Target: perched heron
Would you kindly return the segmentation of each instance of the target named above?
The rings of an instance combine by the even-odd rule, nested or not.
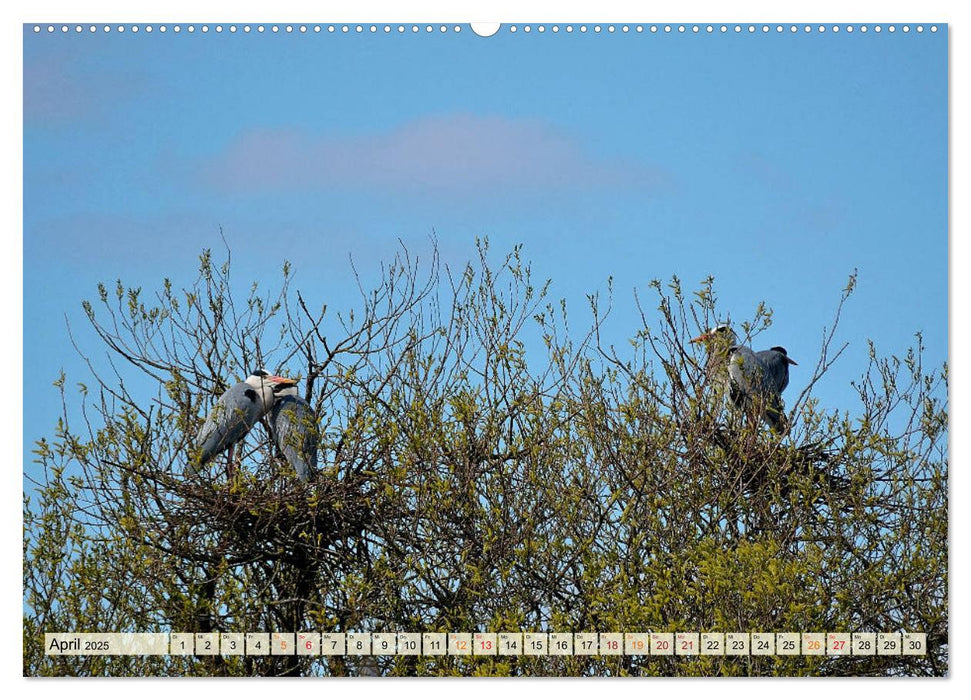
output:
[[[272,407],[275,393],[283,388],[295,384],[293,380],[269,374],[262,369],[254,370],[247,379],[232,386],[219,398],[207,417],[197,437],[198,453],[189,473],[194,474],[217,455],[228,449],[229,453],[228,475],[232,477],[233,465],[233,448]]]
[[[270,413],[269,422],[276,445],[283,454],[287,461],[294,469],[300,481],[306,482],[317,466],[317,459],[319,435],[315,414],[308,402],[298,395],[297,385],[291,384],[280,389],[277,393]]]
[[[755,354],[762,368],[762,383],[767,395],[765,419],[776,432],[784,432],[786,428],[786,418],[783,410],[781,394],[789,384],[789,365],[799,364],[788,357],[786,349],[781,346],[774,346],[768,350],[760,351]]]
[[[730,391],[730,377],[727,369],[730,359],[739,349],[736,334],[728,324],[721,324],[689,341],[694,344],[703,343],[707,353],[705,368],[705,374],[709,384],[723,391]],[[743,348],[750,353],[751,349]]]
[[[734,331],[725,323],[689,341],[693,343],[704,343],[708,353],[705,370],[709,381],[726,391],[732,405],[750,414],[760,414],[775,432],[785,432],[787,426],[781,396],[789,381],[788,364],[798,364],[788,356],[784,348],[776,346],[769,350],[756,353],[746,346],[739,345]]]

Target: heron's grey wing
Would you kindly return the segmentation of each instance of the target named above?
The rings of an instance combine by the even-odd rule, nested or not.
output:
[[[728,369],[730,380],[730,397],[735,407],[741,407],[761,395],[764,370],[755,354],[750,348],[743,346],[737,346],[730,351]]]
[[[787,420],[781,395],[782,391],[787,387],[789,380],[789,374],[788,363],[785,355],[775,350],[768,350],[756,353],[756,358],[763,368],[762,383],[762,391],[764,399],[764,418],[773,431],[783,433],[787,431]]]
[[[263,404],[257,392],[244,381],[233,386],[220,397],[207,417],[197,437],[200,465],[204,464],[233,444],[241,440],[256,423],[262,415]]]
[[[272,409],[270,422],[275,442],[301,481],[307,481],[317,465],[319,434],[315,415],[309,404],[300,397],[286,396],[276,400]]]
[[[765,369],[765,375],[768,383],[777,394],[781,394],[789,384],[789,364],[785,355],[775,350],[766,350],[756,353],[757,358],[761,362]]]

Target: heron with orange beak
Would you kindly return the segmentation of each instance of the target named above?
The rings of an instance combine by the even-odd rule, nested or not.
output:
[[[273,405],[277,393],[285,387],[296,385],[295,381],[284,377],[272,375],[261,369],[256,369],[245,381],[237,383],[220,396],[207,417],[197,437],[198,452],[189,473],[193,474],[223,451],[229,450],[229,462],[226,473],[231,479],[234,471],[233,450],[238,442],[242,441],[255,424],[269,412]]]
[[[268,420],[272,435],[278,448],[295,472],[300,481],[307,482],[316,469],[318,456],[319,430],[315,413],[310,405],[299,393],[295,383],[284,387],[277,392]]]
[[[728,367],[731,357],[739,351],[755,354],[749,349],[738,345],[736,334],[728,324],[719,324],[708,331],[689,341],[693,344],[703,344],[707,353],[705,372],[709,382],[719,389],[726,390],[730,388]]]
[[[775,432],[785,433],[788,428],[781,395],[789,382],[789,366],[798,364],[788,356],[785,348],[778,346],[757,353],[745,346],[739,345],[734,331],[726,324],[722,324],[691,340],[692,343],[704,343],[707,351],[706,374],[709,380],[726,389],[732,405],[751,415],[760,415]]]

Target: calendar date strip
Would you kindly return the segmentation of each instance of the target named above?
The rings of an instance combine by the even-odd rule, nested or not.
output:
[[[161,655],[234,656],[251,655],[346,656],[632,656],[866,656],[926,655],[926,633],[910,632],[641,632],[620,633],[522,632],[426,632],[256,633],[45,633],[45,649],[48,656],[122,655]]]

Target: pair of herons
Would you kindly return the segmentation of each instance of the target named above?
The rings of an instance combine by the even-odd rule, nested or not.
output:
[[[316,468],[319,436],[314,411],[299,394],[295,380],[256,370],[246,380],[231,387],[218,400],[206,420],[197,438],[198,451],[191,471],[195,472],[222,452],[229,450],[229,472],[231,477],[233,466],[233,449],[262,418],[268,417],[270,432],[279,450],[301,480],[306,482]],[[787,427],[781,396],[789,381],[789,365],[797,365],[780,345],[759,353],[739,344],[731,326],[722,324],[690,341],[704,344],[707,351],[706,373],[709,383],[726,391],[731,404],[751,416],[760,414],[775,432],[784,433]]]
[[[707,353],[705,371],[709,385],[719,388],[726,393],[733,406],[751,417],[760,416],[776,433],[786,433],[788,427],[781,396],[789,381],[789,366],[798,364],[788,356],[785,347],[775,346],[767,350],[755,352],[750,348],[739,344],[736,335],[729,325],[722,324],[695,338],[691,339],[690,343],[704,343]]]
[[[232,478],[234,468],[233,455],[234,448],[260,420],[266,416],[271,435],[277,447],[301,481],[306,482],[316,468],[319,436],[315,414],[310,405],[299,395],[296,380],[271,374],[261,369],[253,371],[245,381],[237,383],[221,395],[207,417],[197,437],[197,449],[189,473],[195,473],[219,454],[228,450],[228,476]]]

